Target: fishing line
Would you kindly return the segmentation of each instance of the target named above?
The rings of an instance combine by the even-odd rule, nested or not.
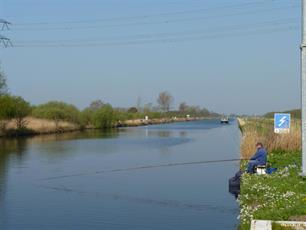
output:
[[[53,180],[67,178],[72,177],[76,177],[88,175],[92,175],[108,173],[131,171],[141,170],[158,168],[169,167],[181,166],[192,165],[208,164],[217,163],[232,162],[244,160],[245,159],[225,159],[223,160],[217,160],[199,161],[187,162],[177,163],[173,163],[154,165],[147,165],[135,167],[127,168],[121,168],[117,169],[105,170],[98,171],[86,173],[70,174],[52,177],[42,178],[39,180]]]
[[[148,198],[136,197],[128,195],[114,194],[97,192],[93,192],[74,189],[64,186],[58,187],[60,186],[38,186],[38,187],[50,190],[54,190],[54,191],[74,193],[80,195],[91,195],[100,198],[110,198],[114,200],[124,200],[130,202],[144,204],[155,205],[165,207],[173,208],[190,209],[198,211],[216,210],[216,211],[220,212],[224,212],[231,213],[236,211],[236,209],[234,208],[216,205],[205,203],[199,204],[187,203],[175,200],[164,200]]]

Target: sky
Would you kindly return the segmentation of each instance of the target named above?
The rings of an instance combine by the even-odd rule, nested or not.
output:
[[[117,107],[126,107],[135,106],[139,97],[142,103],[156,103],[156,98],[161,91],[168,91],[174,98],[174,109],[182,102],[192,105],[198,105],[219,113],[254,114],[263,114],[270,111],[281,111],[300,107],[300,53],[301,33],[300,25],[301,9],[300,0],[108,0],[0,0],[0,17],[12,23],[9,31],[0,31],[0,35],[10,38],[13,44],[11,48],[0,48],[0,59],[2,68],[6,75],[11,94],[22,96],[33,104],[38,104],[53,100],[58,100],[73,104],[81,109],[89,105],[92,100],[100,99]]]

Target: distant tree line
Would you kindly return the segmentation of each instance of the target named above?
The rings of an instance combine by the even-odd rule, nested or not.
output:
[[[297,119],[301,119],[301,109],[295,109],[293,110],[289,110],[281,112],[277,112],[278,113],[287,113],[291,114],[291,117]],[[267,113],[263,116],[269,118],[274,118],[274,115],[276,112],[271,112]]]
[[[17,129],[24,129],[26,125],[26,117],[30,116],[32,117],[53,120],[57,128],[61,120],[73,123],[85,128],[86,127],[98,128],[103,129],[112,127],[117,124],[126,120],[137,119],[144,119],[145,115],[152,119],[157,118],[186,117],[187,115],[196,117],[197,116],[207,117],[212,116],[218,116],[218,115],[198,106],[190,106],[185,103],[181,103],[178,110],[171,110],[172,108],[174,99],[171,94],[165,91],[160,93],[157,98],[157,102],[158,106],[154,106],[151,102],[142,107],[138,106],[127,108],[114,108],[108,103],[106,103],[101,100],[96,100],[90,103],[89,106],[82,110],[80,110],[74,105],[58,101],[51,101],[37,106],[33,106],[21,97],[9,94],[4,73],[0,70],[0,128],[3,132],[6,130],[8,122],[13,120],[15,122]]]

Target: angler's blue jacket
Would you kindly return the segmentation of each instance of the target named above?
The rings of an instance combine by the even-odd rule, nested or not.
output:
[[[256,152],[250,159],[251,160],[256,160],[259,165],[265,165],[267,162],[267,151],[263,148],[259,148]]]

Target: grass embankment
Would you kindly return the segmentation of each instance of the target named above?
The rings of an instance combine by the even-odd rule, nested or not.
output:
[[[61,121],[55,122],[52,120],[35,118],[33,117],[26,117],[24,120],[24,126],[21,128],[17,128],[16,122],[13,120],[7,122],[6,127],[5,133],[0,131],[0,136],[12,136],[40,134],[57,133],[68,132],[80,130],[80,126],[74,123],[65,121]]]
[[[301,153],[300,148],[301,144],[300,129],[300,120],[292,121],[291,132],[287,134],[278,135],[273,133],[273,120],[269,119],[255,119],[241,120],[240,118],[239,122],[243,135],[241,146],[241,154],[242,158],[249,158],[254,152],[254,146],[257,141],[263,142],[269,152],[268,159],[269,164],[273,167],[278,168],[277,172],[270,175],[258,175],[242,174],[241,193],[238,199],[241,207],[240,216],[241,223],[238,229],[250,229],[250,222],[252,219],[275,220],[290,220],[305,221],[306,209],[306,181],[302,179],[299,175],[301,167]],[[245,167],[244,163],[241,167]]]
[[[79,124],[71,122],[65,121],[56,121],[48,119],[43,119],[32,117],[26,117],[23,122],[24,126],[21,128],[17,128],[15,120],[7,121],[5,133],[0,129],[0,136],[21,136],[42,134],[61,133],[77,131],[88,129],[98,129],[91,125],[83,126]],[[204,119],[205,118],[177,118],[176,119],[170,118],[159,118],[144,120],[146,119],[131,119],[113,123],[113,128],[120,127],[127,127],[148,125],[169,123],[174,122],[180,122],[196,120]]]

